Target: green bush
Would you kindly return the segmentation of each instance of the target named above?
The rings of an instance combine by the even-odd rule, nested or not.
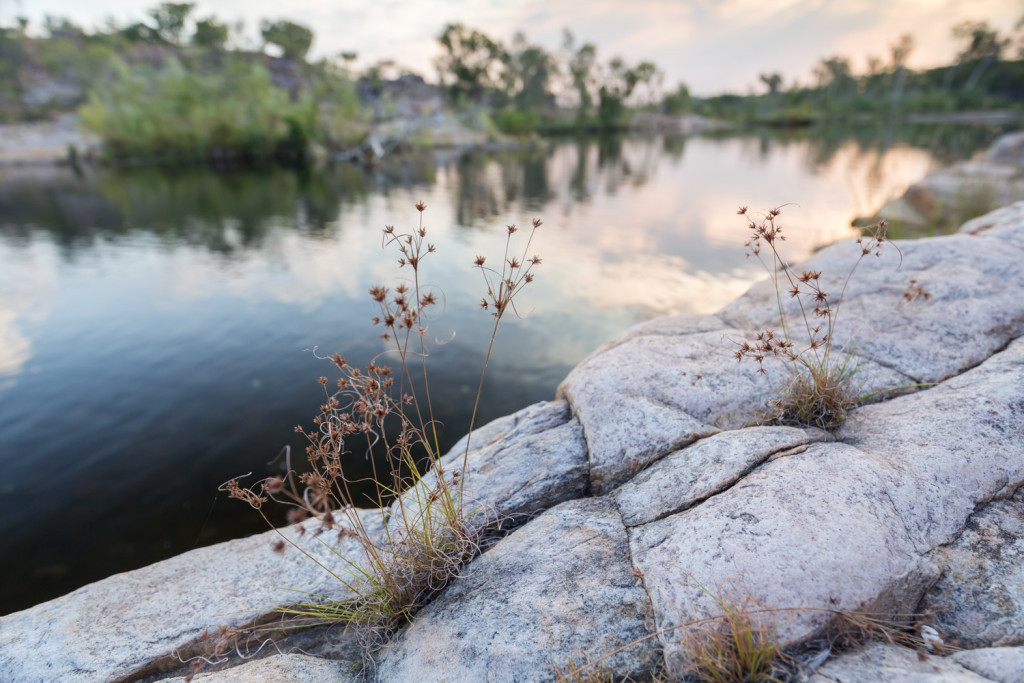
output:
[[[301,152],[316,133],[317,110],[315,101],[307,97],[292,101],[287,93],[273,85],[269,74],[260,63],[247,60],[229,60],[215,72],[190,71],[175,60],[158,69],[143,65],[128,66],[119,61],[114,63],[111,76],[103,83],[94,87],[80,112],[84,125],[100,136],[107,154],[116,158],[162,156],[194,158],[227,157],[267,157],[284,152]]]
[[[539,113],[535,110],[518,110],[512,109],[497,114],[494,119],[495,124],[501,132],[512,135],[523,135],[538,130],[541,124],[541,118]]]

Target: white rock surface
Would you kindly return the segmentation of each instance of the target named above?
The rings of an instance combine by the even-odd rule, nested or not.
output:
[[[350,663],[297,654],[289,655],[277,655],[244,663],[236,667],[220,671],[200,672],[191,679],[196,683],[252,683],[258,681],[278,683],[346,683],[360,679],[352,672]],[[177,676],[172,678],[162,679],[168,683],[185,683],[185,677]]]
[[[775,426],[759,426],[718,433],[664,457],[610,494],[615,501],[626,524],[632,526],[657,520],[685,509],[704,499],[729,487],[775,453],[803,447],[812,442],[825,440],[830,437],[822,430]]]
[[[1009,494],[1024,482],[1024,339],[1019,340],[975,369],[951,379],[929,390],[856,410],[836,435],[842,442],[857,448],[872,458],[887,481],[890,498],[918,548],[924,552],[956,539],[978,504]]]
[[[956,235],[896,243],[903,256],[890,247],[883,250],[882,257],[869,256],[860,264],[836,315],[835,343],[852,346],[858,354],[918,382],[937,382],[978,364],[1024,332],[1024,268],[1020,268],[1022,253],[1006,243],[1024,236],[1024,224],[1018,224],[998,239],[966,235]],[[754,285],[749,292],[724,308],[720,315],[736,327],[751,329],[778,328],[778,313],[774,287],[764,282]],[[798,272],[820,271],[823,289],[837,297],[860,249],[853,241],[844,241],[821,250],[798,268]],[[906,301],[902,296],[913,278],[931,297]],[[787,297],[783,305],[789,320],[800,320],[796,300]]]
[[[1000,683],[1024,683],[1024,647],[997,647],[962,651],[954,654],[950,658],[965,668],[990,680]]]
[[[554,667],[584,658],[601,656],[649,635],[653,626],[650,601],[630,562],[626,531],[613,504],[605,499],[583,499],[558,505],[513,533],[469,565],[464,576],[453,583],[379,656],[378,681],[554,681]],[[621,675],[651,670],[659,655],[653,638],[630,647],[602,662],[603,668]]]
[[[865,454],[841,443],[818,443],[797,454],[781,457],[760,468],[729,489],[684,512],[629,530],[634,561],[643,573],[660,630],[676,629],[695,620],[722,613],[712,596],[752,597],[766,608],[812,607],[819,610],[779,613],[779,637],[785,642],[800,642],[819,635],[829,622],[829,614],[820,609],[859,609],[890,613],[908,613],[939,572],[918,554],[889,498],[879,467]],[[664,639],[669,666],[677,666],[683,656],[677,641],[667,634]]]
[[[536,404],[484,426],[471,437],[464,491],[466,508],[477,511],[471,518],[471,522],[480,525],[494,525],[497,521],[506,528],[561,502],[583,496],[589,484],[589,464],[582,429],[564,400]],[[464,437],[441,460],[448,478],[457,473],[461,476],[467,441]],[[423,479],[428,490],[436,484],[435,472],[430,472]],[[417,498],[413,492],[404,497],[407,503]],[[419,500],[428,499],[420,494]]]
[[[1020,226],[1024,224],[1024,200],[1001,208],[967,222],[960,228],[959,233],[978,235],[1004,241],[1016,248],[1024,250],[1024,232]]]
[[[195,641],[204,630],[215,631],[218,626],[239,627],[268,612],[279,603],[295,602],[294,588],[339,599],[346,594],[340,582],[293,546],[278,554],[271,546],[280,538],[274,531],[199,549],[141,569],[115,575],[43,604],[0,618],[0,681],[76,682],[116,680],[178,668],[182,663],[174,654],[175,649],[186,659],[197,652]],[[311,533],[298,535],[293,527],[282,532],[323,565],[338,570],[341,560]],[[361,554],[352,538],[339,539],[329,532],[320,537],[340,553],[357,560]],[[382,527],[380,511],[363,513],[363,524],[372,534]]]
[[[950,640],[961,647],[974,648],[991,646],[1024,645],[1024,488],[1020,488],[1011,499],[992,502],[974,515],[961,535],[951,544],[939,547],[931,557],[944,571],[943,577],[927,592],[920,609],[934,614],[936,624]]]
[[[881,683],[885,682],[900,683],[991,683],[992,679],[978,675],[948,658],[929,655],[905,648],[874,642],[857,651],[843,654],[825,663],[817,672],[809,678],[808,683]]]

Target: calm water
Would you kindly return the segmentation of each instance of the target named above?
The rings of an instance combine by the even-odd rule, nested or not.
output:
[[[424,263],[425,278],[446,294],[446,314],[433,324],[432,383],[435,408],[449,444],[465,431],[492,319],[477,309],[481,282],[471,265],[476,253],[499,258],[505,224],[545,220],[534,244],[544,261],[519,303],[525,317],[502,328],[481,407],[484,421],[551,397],[560,381],[591,349],[630,325],[662,313],[716,311],[761,275],[743,256],[744,225],[734,213],[740,203],[762,208],[792,202],[785,214],[791,258],[801,259],[817,247],[851,235],[850,219],[871,212],[937,163],[966,155],[992,139],[994,130],[923,129],[884,144],[848,137],[644,139],[555,143],[539,152],[410,160],[372,173],[344,166],[320,172],[137,169],[124,172],[0,171],[0,574],[0,614],[30,606],[95,580],[207,544],[265,529],[252,510],[215,492],[219,483],[244,472],[270,473],[283,446],[301,447],[292,427],[310,422],[321,394],[315,379],[331,369],[311,353],[314,348],[364,363],[382,350],[367,290],[372,284],[396,282],[394,256],[380,251],[380,229],[387,223],[406,230],[416,225],[415,201],[426,201],[425,223],[439,251]]]

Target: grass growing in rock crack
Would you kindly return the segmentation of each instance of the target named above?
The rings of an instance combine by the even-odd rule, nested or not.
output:
[[[804,680],[834,654],[860,648],[871,642],[881,642],[925,653],[943,654],[956,650],[944,643],[938,631],[927,624],[933,615],[913,614],[887,614],[822,607],[767,607],[745,593],[739,597],[727,592],[715,594],[698,582],[693,587],[707,594],[718,606],[717,613],[660,630],[599,656],[582,654],[551,666],[558,683],[629,683],[634,680],[658,683],[787,683]],[[654,637],[678,644],[682,658],[672,662],[662,660],[650,671],[636,679],[616,673],[608,664],[610,658]],[[821,639],[803,644],[786,644],[778,638],[779,620],[803,613],[822,613],[829,616],[829,623]]]
[[[872,227],[869,234],[857,239],[859,254],[845,279],[837,297],[823,290],[820,272],[808,270],[796,272],[780,252],[780,243],[786,239],[779,220],[781,206],[756,216],[744,206],[736,212],[747,219],[750,235],[746,243],[748,256],[753,255],[766,269],[775,291],[780,330],[767,329],[757,334],[754,340],[740,342],[734,354],[738,361],[749,359],[757,363],[762,374],[764,361],[769,358],[782,359],[792,370],[791,379],[767,405],[764,422],[787,425],[814,426],[833,431],[844,423],[849,410],[868,397],[861,393],[861,384],[855,379],[860,366],[850,348],[835,343],[835,330],[842,302],[848,286],[861,262],[870,255],[879,256],[887,244],[900,251],[886,236],[886,224],[884,220]],[[799,314],[790,318],[783,305],[783,291],[798,302]],[[807,339],[800,345],[794,340],[796,336]]]
[[[315,518],[323,531],[334,531],[357,542],[359,556],[350,558],[338,553],[339,567],[327,567],[282,534],[281,549],[289,542],[338,579],[350,597],[338,601],[310,595],[307,601],[278,608],[292,628],[339,622],[361,628],[369,652],[384,642],[479,552],[482,531],[479,512],[466,497],[469,438],[460,462],[442,463],[436,420],[430,398],[427,332],[442,293],[422,280],[423,265],[435,251],[423,223],[424,204],[418,203],[419,226],[406,234],[385,226],[381,247],[398,250],[398,265],[410,275],[392,288],[377,285],[368,292],[380,310],[371,322],[383,329],[381,336],[398,362],[395,370],[376,359],[358,368],[337,353],[325,359],[333,364],[337,379],[319,378],[325,396],[311,428],[295,428],[307,441],[308,470],[267,478],[248,488],[233,480],[223,486],[230,496],[247,502],[267,519],[263,507],[269,500],[290,505],[289,522]],[[540,220],[534,220],[521,250],[514,250],[518,229],[508,225],[501,267],[491,268],[481,256],[472,264],[483,276],[485,291],[482,306],[494,319],[468,432],[471,438],[486,372],[500,324],[522,289],[534,279],[532,271],[542,260],[527,254]],[[357,481],[345,475],[347,459],[372,452],[383,453],[383,467],[371,456],[373,501],[381,514],[381,532],[366,524],[352,492]]]

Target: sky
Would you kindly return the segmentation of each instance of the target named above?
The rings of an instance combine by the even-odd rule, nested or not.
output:
[[[460,22],[507,43],[518,30],[531,41],[553,51],[561,48],[563,28],[570,28],[578,43],[594,42],[601,62],[618,55],[631,64],[651,60],[665,72],[664,86],[667,91],[682,81],[696,94],[741,93],[760,88],[759,73],[780,72],[789,86],[795,78],[809,84],[813,66],[821,58],[839,54],[850,58],[855,72],[864,72],[868,56],[888,57],[889,47],[904,33],[914,34],[916,46],[907,63],[914,69],[949,63],[958,51],[950,32],[953,25],[965,20],[984,20],[1007,35],[1024,15],[1022,0],[558,0],[293,0],[196,0],[198,17],[213,15],[230,22],[242,20],[252,41],[260,19],[289,19],[314,29],[313,57],[333,56],[348,50],[359,54],[358,67],[389,58],[430,80],[436,80],[432,59],[440,52],[435,39],[447,22]],[[67,17],[86,27],[100,26],[108,16],[123,24],[144,19],[155,1],[107,0],[0,0],[0,24],[11,24],[13,16],[26,16],[38,27],[46,14]]]

